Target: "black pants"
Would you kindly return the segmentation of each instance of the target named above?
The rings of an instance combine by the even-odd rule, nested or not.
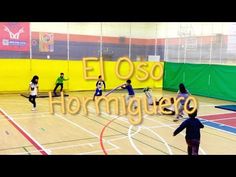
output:
[[[61,83],[57,83],[55,87],[53,92],[54,92],[55,95],[56,93],[56,89],[59,87],[57,86],[61,86],[60,92],[62,92],[63,88],[63,84]]]
[[[194,139],[186,139],[187,144],[188,146],[187,151],[188,149],[188,155],[198,155],[199,146],[200,144],[200,140]]]
[[[36,100],[35,102],[36,98],[36,95],[30,95],[29,97],[29,101],[32,103],[34,108],[36,107]]]

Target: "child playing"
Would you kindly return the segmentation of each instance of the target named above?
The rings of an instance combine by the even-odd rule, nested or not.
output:
[[[179,90],[177,94],[177,98],[176,99],[180,98],[178,97],[183,97],[184,99],[185,100],[181,100],[180,103],[179,109],[179,113],[174,121],[178,121],[180,117],[183,117],[183,113],[184,107],[185,102],[190,94],[186,88],[185,88],[184,84],[181,83],[179,86]]]
[[[153,105],[153,98],[151,93],[151,89],[148,87],[146,88],[144,88],[143,91],[145,94],[149,105]],[[156,104],[157,106],[157,101]]]
[[[58,77],[56,81],[56,85],[53,92],[54,92],[54,95],[57,96],[56,91],[59,85],[61,87],[60,92],[64,91],[63,90],[63,81],[66,81],[70,79],[65,79],[64,77],[64,73],[60,73],[60,77]]]
[[[132,99],[135,95],[135,93],[133,89],[131,84],[131,80],[127,80],[126,83],[127,84],[122,85],[121,88],[123,89],[127,89],[128,92],[128,96],[126,98],[126,104],[128,104],[128,100],[129,101],[131,97]],[[137,106],[136,102],[134,102],[134,103],[134,107],[136,110]]]
[[[164,111],[167,111],[171,113],[169,114],[163,114],[166,115],[175,115],[174,104],[174,98],[172,97],[170,98],[171,104],[171,106],[167,108],[164,108]],[[166,101],[162,102],[165,103],[165,102]],[[158,104],[159,106],[159,101]]]
[[[199,120],[200,119],[195,118],[197,115],[197,109],[193,114],[189,114],[189,118],[186,120],[174,131],[173,136],[175,136],[179,133],[184,129],[186,128],[186,137],[185,135],[186,142],[188,146],[187,151],[188,151],[188,155],[198,155],[198,153],[200,142],[200,129],[205,127],[204,126]],[[194,109],[192,108],[188,109],[190,110],[190,111]]]
[[[104,80],[102,80],[102,76],[100,75],[99,74],[98,81],[96,83],[96,89],[95,93],[93,97],[93,102],[95,100],[95,96],[102,96],[102,88],[104,85],[104,89],[105,91],[106,87]]]
[[[29,85],[30,94],[29,96],[29,100],[33,105],[32,111],[35,111],[36,109],[36,98],[38,91],[39,86],[38,88],[38,82],[39,78],[36,74],[32,79]]]
[[[147,98],[148,102],[149,105],[153,105],[153,98],[151,92],[151,90],[148,86],[147,88],[143,88],[145,89],[143,90]],[[171,106],[167,108],[164,108],[164,111],[172,112],[169,114],[165,114],[168,115],[175,115],[174,106],[174,99],[173,97],[169,100],[171,100]],[[164,98],[162,96],[158,101],[154,101],[155,103],[155,105],[159,105],[160,101]],[[166,101],[162,102],[165,103],[165,102]]]

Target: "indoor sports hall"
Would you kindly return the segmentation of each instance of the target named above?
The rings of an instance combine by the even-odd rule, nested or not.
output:
[[[176,106],[170,102],[171,98],[176,100],[181,91],[180,84],[184,85],[189,98],[195,98],[196,102],[190,100],[188,106],[185,100],[186,107],[196,107],[197,111],[196,119],[205,127],[200,129],[200,142],[198,155],[236,155],[236,86],[235,82],[236,72],[236,23],[230,22],[225,23],[191,22],[137,22],[133,23],[111,22],[73,22],[68,23],[50,22],[0,22],[0,143],[0,155],[188,155],[188,150],[185,138],[186,128],[174,137],[173,134],[178,127],[190,119],[186,109],[179,115],[181,102]],[[162,104],[167,102],[176,114],[171,115],[160,112]],[[148,104],[151,98],[152,104]]]

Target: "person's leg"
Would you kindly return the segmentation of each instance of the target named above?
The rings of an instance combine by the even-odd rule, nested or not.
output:
[[[127,95],[126,98],[126,104],[127,106],[131,97],[130,96],[130,95]]]
[[[93,101],[95,101],[95,97],[98,96],[100,96],[100,90],[97,88],[93,97]]]
[[[56,91],[59,85],[60,84],[56,84],[56,85],[53,91],[54,93],[55,95],[56,93]]]
[[[95,98],[97,90],[96,90],[93,97],[93,101],[95,101]]]
[[[192,140],[192,155],[198,155],[198,153],[200,142],[199,140]]]
[[[192,155],[192,147],[188,145],[187,152],[188,150],[188,155]]]
[[[32,99],[33,107],[36,108],[36,95],[32,97]]]
[[[36,107],[36,103],[35,98],[36,100],[36,95],[30,95],[29,98],[29,100],[33,105],[32,111],[34,111]]]
[[[182,116],[184,107],[185,106],[180,103],[179,108],[179,110],[178,115],[177,115],[175,120],[173,121],[178,121],[181,115],[182,118]]]
[[[93,100],[94,101],[95,101],[95,97],[96,95],[94,93]]]
[[[30,101],[33,105],[32,96],[30,94],[29,99],[29,103]]]
[[[183,116],[184,105],[180,104],[179,112],[179,116]]]
[[[133,104],[133,108],[136,109],[137,107],[137,101],[134,101]],[[136,97],[133,95],[129,95],[129,99]]]
[[[153,105],[154,101],[153,103],[153,98],[152,97],[148,97],[147,100],[149,105]]]
[[[192,155],[192,144],[191,140],[186,140],[187,146],[188,146],[187,149],[188,155]]]
[[[60,84],[61,89],[60,90],[61,93],[63,90],[63,84]]]

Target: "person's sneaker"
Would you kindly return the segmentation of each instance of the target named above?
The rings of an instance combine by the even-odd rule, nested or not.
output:
[[[176,117],[177,118],[172,121],[177,122],[179,119],[179,115]]]
[[[36,108],[33,108],[30,110],[35,111],[36,111]]]

